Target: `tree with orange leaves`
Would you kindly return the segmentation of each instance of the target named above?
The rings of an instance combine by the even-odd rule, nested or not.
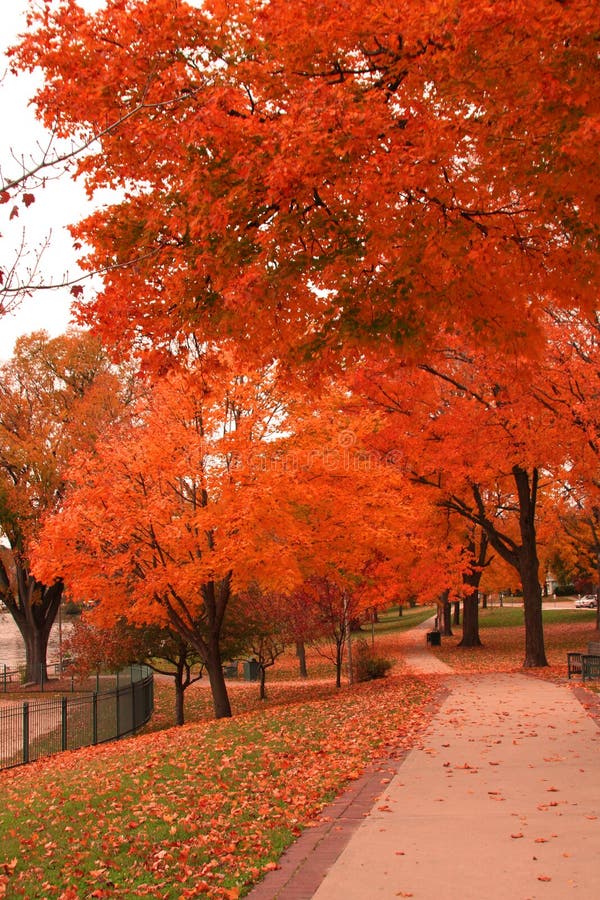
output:
[[[61,602],[64,584],[57,578],[63,570],[59,556],[50,563],[45,578],[36,578],[31,567],[31,547],[38,534],[44,516],[60,507],[65,488],[66,473],[71,453],[92,446],[107,424],[124,414],[128,384],[111,365],[96,339],[86,333],[74,332],[52,339],[43,331],[18,339],[13,358],[0,368],[0,529],[4,546],[0,559],[0,595],[23,637],[26,651],[26,681],[37,682],[47,677],[46,660],[48,638]]]
[[[428,361],[417,366],[389,367],[386,375],[384,364],[360,376],[363,388],[389,417],[388,427],[376,437],[379,447],[396,446],[406,475],[425,488],[442,508],[486,533],[490,549],[504,559],[518,574],[523,589],[525,622],[525,667],[547,666],[544,645],[538,543],[539,506],[543,500],[545,486],[565,461],[565,449],[558,437],[562,423],[556,412],[537,403],[532,388],[542,380],[543,361],[524,358],[521,354],[490,356],[484,348],[470,346],[465,337],[445,333]],[[484,564],[474,556],[468,566],[474,573]]]
[[[132,425],[107,436],[91,455],[80,456],[71,469],[72,490],[59,513],[48,523],[37,550],[37,571],[47,573],[58,551],[64,566],[63,576],[73,597],[98,599],[94,620],[108,625],[123,617],[135,625],[166,624],[197,650],[209,675],[216,718],[232,715],[222,670],[221,643],[230,596],[256,580],[276,586],[289,586],[294,572],[294,517],[282,501],[269,461],[278,446],[274,429],[281,403],[273,392],[271,373],[241,375],[234,356],[222,348],[218,354],[205,353],[187,372],[174,372],[159,381],[139,405]]]
[[[72,0],[31,10],[30,29],[12,56],[15,67],[42,70],[44,81],[36,97],[39,115],[61,135],[101,135],[91,152],[77,162],[88,191],[111,186],[121,192],[114,204],[91,215],[74,230],[79,241],[92,248],[86,259],[90,269],[106,271],[103,292],[80,312],[113,345],[149,347],[165,357],[194,332],[201,340],[236,335],[255,356],[293,359],[349,357],[364,345],[403,346],[421,354],[431,337],[450,322],[488,346],[533,348],[540,339],[539,312],[549,300],[565,309],[594,307],[598,277],[598,115],[593,83],[598,78],[597,5],[590,0],[475,3],[366,0],[278,0],[258,5],[250,0],[208,0],[199,7],[179,0],[108,0],[97,13],[87,14]]]

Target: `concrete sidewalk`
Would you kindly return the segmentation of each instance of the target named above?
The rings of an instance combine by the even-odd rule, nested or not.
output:
[[[370,773],[335,802],[320,829],[308,829],[283,857],[280,870],[272,873],[248,896],[254,900],[370,900],[374,898],[414,897],[418,900],[561,900],[570,896],[590,900],[600,897],[600,733],[597,722],[582,705],[572,687],[521,674],[490,674],[448,677],[449,692],[419,746],[402,759]]]
[[[452,674],[452,668],[441,660],[426,645],[427,635],[434,627],[435,618],[432,617],[403,633],[402,637],[403,649],[402,658],[407,670],[419,674]]]
[[[355,833],[314,896],[315,900],[360,900],[408,896],[457,900],[504,898],[560,900],[571,894],[588,900],[600,896],[600,744],[598,727],[567,685],[558,685],[530,676],[516,674],[458,678],[426,736],[423,746],[412,751],[365,821]]]

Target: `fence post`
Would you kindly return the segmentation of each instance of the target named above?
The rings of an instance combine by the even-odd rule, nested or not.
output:
[[[23,744],[23,761],[26,765],[29,761],[29,703],[26,701],[23,702],[23,726],[22,730]]]
[[[116,707],[116,739],[120,738],[120,693],[118,683],[118,673],[117,676],[117,686],[115,691]]]
[[[135,698],[135,684],[132,678],[130,686],[131,692],[131,723],[132,731],[135,731],[137,727],[136,709]]]
[[[93,745],[96,745],[98,742],[98,697],[97,692],[94,692],[92,699],[92,737]]]
[[[67,731],[68,709],[67,698],[62,696],[61,701],[61,746],[64,752],[67,748]]]

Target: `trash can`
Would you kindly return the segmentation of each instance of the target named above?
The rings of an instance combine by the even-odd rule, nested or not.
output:
[[[432,631],[427,634],[427,643],[433,646],[441,646],[441,631]]]
[[[244,663],[244,677],[246,681],[258,681],[260,677],[260,667],[258,663],[254,660],[245,660]]]

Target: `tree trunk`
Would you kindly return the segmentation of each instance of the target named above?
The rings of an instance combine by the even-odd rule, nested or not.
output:
[[[259,700],[265,700],[266,698],[265,679],[266,681],[266,670],[264,665],[260,665],[260,677]]]
[[[25,645],[26,659],[25,682],[30,683],[40,683],[47,681],[47,649],[50,632],[58,613],[63,593],[63,582],[59,580],[49,587],[37,581],[17,559],[16,567],[17,597],[6,596],[4,601],[22,636]]]
[[[178,667],[174,681],[175,681],[175,720],[177,726],[182,726],[184,723],[184,694],[183,673]]]
[[[231,573],[219,582],[205,582],[201,587],[205,619],[208,637],[200,631],[197,621],[191,614],[182,598],[177,598],[178,608],[167,598],[163,598],[167,609],[171,628],[186,642],[198,652],[207,671],[211,688],[215,718],[231,717],[232,713],[223,671],[220,643],[224,619],[230,597]]]
[[[478,614],[479,594],[477,588],[475,591],[469,595],[464,597],[463,604],[463,633],[462,638],[458,645],[460,647],[468,648],[482,645],[479,633],[479,618]]]
[[[49,631],[45,628],[28,628],[22,635],[24,640],[26,653],[25,683],[38,684],[43,684],[48,681],[47,662],[47,649],[49,637]]]
[[[523,597],[525,621],[525,653],[524,668],[548,666],[545,653],[542,614],[542,604],[541,587],[539,581],[539,561],[537,555],[537,543],[535,521],[539,472],[535,467],[531,471],[531,480],[527,470],[516,465],[511,469],[517,491],[519,503],[519,528],[521,543],[517,545],[511,535],[501,534],[496,521],[487,517],[481,492],[477,485],[471,485],[479,512],[478,523],[486,530],[490,543],[510,565],[518,571],[523,589]]]
[[[215,719],[231,717],[232,713],[225,680],[224,676],[218,637],[208,641],[208,657],[206,663],[211,689]]]
[[[537,470],[533,470],[531,486],[526,471],[515,467],[513,471],[519,495],[520,506],[519,515],[521,543],[518,553],[519,572],[522,583],[525,626],[525,653],[524,668],[548,666],[545,652],[542,611],[542,597],[539,579],[539,562],[537,554],[537,543],[535,523],[535,513],[538,477]]]
[[[464,572],[462,577],[463,585],[463,637],[457,646],[465,648],[481,646],[479,631],[479,586],[483,569],[489,564],[488,553],[488,538],[486,532],[478,528],[479,536],[478,542],[476,531],[471,536],[467,544],[467,549],[471,557],[472,562],[469,570]]]
[[[535,547],[523,548],[521,554],[521,568],[520,573],[523,590],[523,598],[525,629],[525,659],[523,664],[524,668],[535,667],[543,667],[548,665],[545,652],[542,611],[542,596],[539,581],[539,565]]]
[[[453,619],[452,624],[456,626],[460,625],[460,601],[455,601],[453,605],[454,609],[453,614]]]
[[[453,634],[451,626],[451,605],[448,599],[449,592],[445,591],[442,599],[443,603],[442,608],[442,627],[441,631],[444,636],[452,636]]]
[[[336,640],[336,688],[341,688],[342,667],[343,659],[343,637]]]
[[[299,662],[299,671],[300,677],[304,678],[308,677],[307,667],[306,660],[306,650],[304,642],[300,640],[296,642],[296,654],[298,658]]]

